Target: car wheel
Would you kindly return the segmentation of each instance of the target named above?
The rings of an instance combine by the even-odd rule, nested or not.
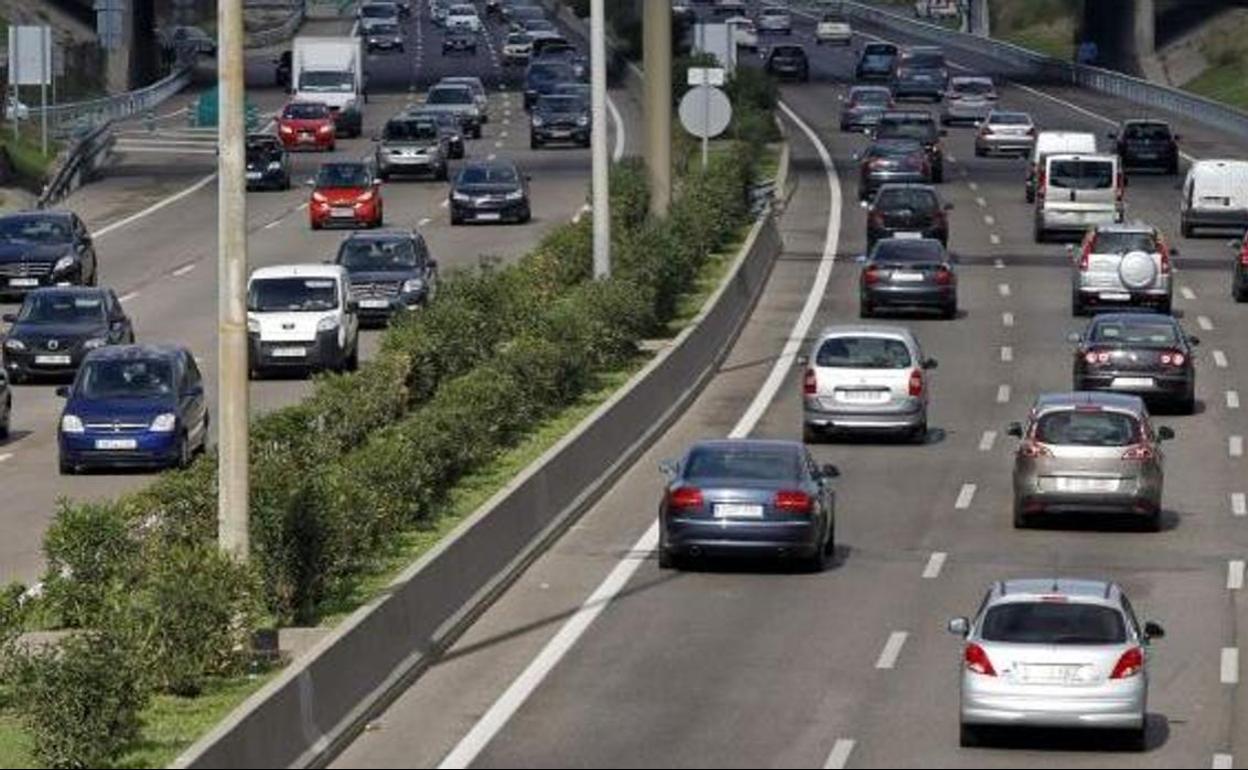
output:
[[[822,573],[826,570],[828,562],[828,553],[825,546],[818,546],[813,554],[805,559],[802,564],[804,571],[814,574]]]
[[[180,469],[184,469],[190,466],[193,456],[188,436],[184,433],[180,440],[178,452],[178,456],[176,462],[176,467]]]
[[[658,556],[659,568],[665,570],[680,569],[681,565],[681,560],[679,556],[671,551],[667,547],[660,546]]]
[[[448,168],[444,163],[439,169],[436,175],[436,181],[448,181]]]
[[[957,318],[958,314],[958,305],[956,301],[945,306],[942,310],[942,317],[946,320],[953,320]]]
[[[1074,292],[1071,299],[1072,315],[1075,317],[1082,317],[1087,315],[1087,308],[1078,292]]]
[[[1181,222],[1181,233],[1184,238],[1189,238],[1193,237],[1194,228],[1185,220]]]
[[[1167,297],[1164,301],[1158,304],[1157,308],[1158,312],[1164,315],[1172,315],[1172,298]]]
[[[1013,525],[1015,529],[1026,529],[1030,528],[1032,523],[1029,515],[1025,513],[1021,504],[1016,501],[1013,508]]]
[[[1033,227],[1033,238],[1036,243],[1045,243],[1047,239],[1047,234],[1043,227],[1037,221]]]
[[[1125,731],[1123,743],[1128,750],[1136,752],[1142,752],[1147,750],[1147,730],[1146,725],[1142,725],[1141,727]]]
[[[386,182],[390,181],[391,175],[389,171],[378,171],[378,177],[381,181]]]
[[[10,432],[11,413],[12,405],[10,400],[5,410],[5,415],[3,421],[0,421],[0,440],[4,440],[9,438]]]
[[[539,149],[541,146],[541,142],[537,139],[535,137],[531,137],[530,142],[530,149]]]
[[[802,430],[803,443],[810,445],[822,443],[823,439],[823,434],[819,429],[809,425],[804,424]]]
[[[944,183],[943,163],[942,163],[935,166],[933,170],[933,182],[937,184]]]
[[[959,732],[959,743],[962,748],[973,748],[979,746],[981,742],[980,734],[977,728],[961,722]]]
[[[59,474],[63,476],[76,475],[78,469],[63,458],[59,458],[58,462],[59,470]]]
[[[1193,387],[1193,391],[1186,393],[1177,403],[1177,408],[1180,413],[1189,416],[1195,414],[1196,408],[1196,402]]]
[[[347,371],[357,371],[359,367],[359,353],[358,338],[356,345],[349,356],[346,361],[345,367]]]
[[[452,211],[450,218],[450,222],[452,226],[459,226],[463,224],[463,220],[460,215]]]
[[[920,445],[925,444],[928,436],[928,425],[925,418],[921,423],[913,428],[910,433],[910,440],[914,443]]]
[[[874,317],[875,313],[875,308],[871,303],[863,301],[864,302],[860,302],[860,317],[866,319]]]
[[[1241,286],[1233,286],[1232,293],[1233,298],[1236,302],[1240,303],[1248,301],[1248,290]]]
[[[1034,189],[1028,188],[1025,193],[1025,199],[1027,203],[1035,203],[1035,194]]]

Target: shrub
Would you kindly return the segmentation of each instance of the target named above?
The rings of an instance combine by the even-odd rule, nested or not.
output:
[[[127,582],[134,574],[138,552],[136,535],[123,506],[116,503],[69,503],[62,499],[44,540],[47,571],[44,583],[46,599],[57,611],[65,624],[76,627],[99,623],[106,609],[109,594]]]

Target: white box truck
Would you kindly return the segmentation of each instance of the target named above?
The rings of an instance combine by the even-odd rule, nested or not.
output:
[[[313,101],[325,103],[335,115],[336,132],[339,136],[358,137],[362,134],[362,119],[363,105],[366,100],[365,87],[364,60],[361,37],[296,37],[293,44],[291,82],[291,93],[296,101]]]

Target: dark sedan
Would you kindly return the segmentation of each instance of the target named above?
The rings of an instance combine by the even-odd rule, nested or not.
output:
[[[1173,316],[1144,312],[1102,314],[1096,317],[1082,334],[1071,334],[1071,341],[1078,345],[1074,353],[1073,377],[1074,389],[1082,391],[1106,391],[1139,395],[1147,400],[1166,402],[1186,414],[1193,413],[1195,406],[1195,388],[1194,347],[1199,344],[1198,338],[1187,335]]]
[[[941,242],[933,239],[906,239],[890,238],[877,243],[867,260],[860,275],[860,315],[867,319],[883,309],[935,309],[946,319],[956,318],[958,311],[957,276],[951,259]]]
[[[4,340],[4,367],[13,382],[20,383],[39,376],[73,376],[89,351],[111,345],[134,343],[133,326],[112,289],[88,287],[52,287],[35,290],[27,295],[19,313],[4,315],[3,320],[11,325]]]
[[[465,144],[462,123],[455,115],[447,112],[425,111],[418,107],[410,110],[406,113],[408,117],[429,117],[436,121],[443,136],[447,142],[449,152],[448,157],[452,159],[462,159],[465,154]]]
[[[902,139],[891,139],[874,141],[857,159],[860,165],[859,174],[859,200],[870,200],[885,183],[925,183],[931,181],[931,166],[926,152],[922,144],[914,140]]]
[[[289,155],[278,138],[270,134],[252,134],[247,137],[246,150],[246,181],[248,190],[266,189],[277,190],[287,190],[291,188],[291,166]]]
[[[893,72],[899,53],[898,47],[891,43],[867,43],[863,48],[855,70],[855,79],[862,81],[888,81],[892,79]]]
[[[662,569],[677,567],[687,557],[740,554],[797,558],[814,571],[824,570],[835,548],[835,496],[830,483],[839,473],[833,465],[818,466],[803,444],[789,441],[721,440],[697,442],[680,461],[666,461],[659,466],[668,479],[659,510],[660,528],[659,558]]]
[[[85,225],[75,213],[64,211],[34,211],[0,216],[0,296],[20,296],[33,289],[53,285],[95,285],[98,275],[98,264],[91,237]]]
[[[927,152],[931,166],[933,182],[940,183],[944,182],[944,151],[942,137],[947,136],[947,131],[941,128],[933,115],[925,110],[900,110],[885,112],[879,119],[873,134],[876,139],[912,139],[922,142]]]
[[[918,184],[887,184],[882,186],[872,202],[863,202],[863,206],[868,208],[867,235],[867,249],[870,254],[878,240],[888,238],[933,238],[948,246],[949,226],[947,212],[953,208],[952,204],[943,204],[933,186]]]
[[[854,86],[850,90],[843,104],[840,117],[840,131],[859,130],[876,126],[883,114],[892,108],[894,103],[891,92],[886,86]]]
[[[437,290],[437,262],[430,257],[424,238],[414,231],[392,230],[353,234],[342,242],[335,261],[347,269],[350,281],[350,297],[356,300],[362,322],[386,322],[397,312],[416,309],[425,305]]]
[[[531,212],[527,177],[520,172],[513,162],[500,160],[468,163],[456,177],[451,187],[449,204],[451,225],[460,225],[468,222],[489,223],[504,222],[527,223],[531,217]]]
[[[539,97],[532,111],[530,122],[531,126],[530,141],[531,148],[536,149],[555,142],[571,143],[584,147],[589,147],[591,139],[590,114],[588,103],[578,96],[550,94]]]
[[[1179,170],[1180,153],[1178,145],[1180,137],[1172,132],[1169,123],[1157,120],[1127,120],[1119,132],[1110,132],[1108,137],[1114,141],[1124,169],[1155,169],[1174,176]]]
[[[803,46],[786,44],[778,45],[771,49],[766,61],[765,68],[768,73],[779,78],[792,78],[802,82],[809,81],[809,61]]]

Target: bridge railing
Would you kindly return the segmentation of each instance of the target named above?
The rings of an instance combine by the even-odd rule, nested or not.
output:
[[[190,84],[194,65],[184,60],[176,66],[174,71],[160,80],[145,87],[124,93],[85,101],[51,105],[46,108],[50,131],[59,136],[82,136],[102,124],[144,113],[165,101]],[[32,122],[40,121],[45,109],[31,107],[30,118]]]

